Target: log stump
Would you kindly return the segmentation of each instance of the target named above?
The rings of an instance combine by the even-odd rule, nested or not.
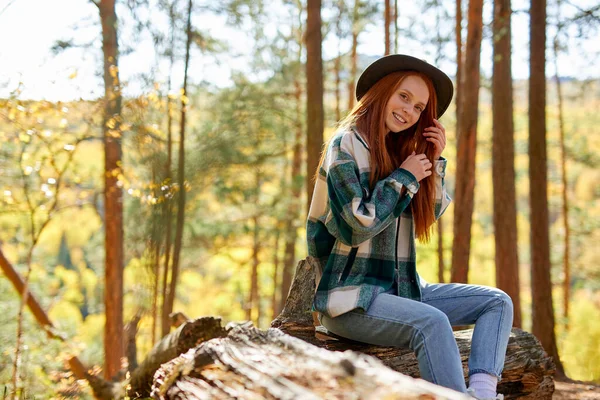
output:
[[[385,365],[394,370],[415,378],[420,377],[417,361],[412,351],[400,348],[369,345],[338,337],[330,333],[323,327],[315,328],[311,311],[315,285],[315,260],[310,258],[299,262],[291,289],[284,308],[280,315],[272,322],[271,326],[321,348],[337,351],[351,350],[377,357]],[[551,400],[554,389],[554,377],[555,367],[551,357],[544,351],[540,343],[532,334],[513,327],[509,341],[502,379],[498,386],[498,392],[504,394],[506,400],[518,399],[544,399]],[[472,329],[454,332],[463,362],[463,371],[467,379]]]

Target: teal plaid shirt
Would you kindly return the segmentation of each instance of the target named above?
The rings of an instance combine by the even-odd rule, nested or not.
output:
[[[307,223],[307,235],[308,255],[317,259],[316,282],[317,286],[312,309],[332,318],[357,308],[367,309],[377,295],[391,288],[397,282],[397,295],[421,301],[419,278],[416,267],[415,236],[410,201],[419,188],[419,183],[409,171],[400,168],[395,170],[386,178],[377,183],[371,192],[369,188],[370,160],[368,145],[355,130],[337,132],[330,142],[316,182]],[[446,160],[442,158],[434,163],[434,176],[436,180],[436,218],[440,217],[451,201],[445,189],[444,180]]]

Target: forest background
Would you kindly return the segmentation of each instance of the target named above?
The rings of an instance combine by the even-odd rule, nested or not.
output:
[[[517,324],[554,344],[567,377],[600,383],[600,178],[600,102],[598,29],[600,9],[593,1],[543,1],[543,27],[533,21],[541,3],[420,0],[410,3],[346,0],[201,1],[132,0],[125,2],[70,0],[63,3],[15,0],[0,4],[0,266],[0,384],[25,396],[89,396],[85,381],[77,381],[65,362],[74,355],[109,378],[139,361],[171,327],[170,312],[182,312],[191,317],[219,315],[227,321],[251,320],[264,329],[281,309],[297,262],[306,256],[304,228],[315,160],[338,120],[352,107],[354,82],[361,70],[381,55],[396,52],[414,55],[438,65],[452,77],[462,76],[453,105],[441,120],[447,131],[448,184],[454,200],[429,242],[418,244],[418,272],[428,281],[460,281],[495,286],[518,293],[522,319]],[[547,257],[533,255],[545,245],[539,244],[532,209],[537,193],[547,205]],[[529,43],[543,30],[542,65],[530,59]],[[513,72],[503,84],[493,61],[508,60]],[[22,304],[35,298],[47,320],[40,328],[40,315],[30,314]],[[532,93],[545,95],[542,117],[532,116]],[[497,45],[506,37],[506,21],[512,21],[512,44],[504,54]],[[546,147],[542,159],[531,144],[537,131]],[[515,247],[504,247],[497,237],[505,228]],[[462,215],[453,205],[471,203],[473,212]],[[542,79],[542,90],[531,90],[530,76]],[[498,100],[499,85],[515,90]],[[509,157],[502,170],[494,169],[501,157]],[[457,110],[457,96],[466,108]],[[508,18],[500,18],[508,3]],[[501,227],[513,218],[513,228]],[[540,181],[536,171],[547,171]],[[514,150],[502,156],[500,148]]]

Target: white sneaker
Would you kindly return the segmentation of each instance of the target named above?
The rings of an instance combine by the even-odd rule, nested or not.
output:
[[[468,388],[467,390],[467,394],[468,394],[473,398],[479,400],[504,400],[504,395],[502,394],[497,394],[496,397],[492,398],[485,398],[477,397],[475,394],[475,390],[471,388]]]

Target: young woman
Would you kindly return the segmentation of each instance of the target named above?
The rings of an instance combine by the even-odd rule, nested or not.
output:
[[[483,399],[503,398],[495,393],[502,370],[513,317],[512,303],[509,296],[495,288],[461,284],[428,284],[416,272],[415,238],[428,241],[434,221],[441,216],[451,201],[444,184],[446,161],[441,155],[446,145],[445,129],[438,119],[448,107],[453,93],[452,83],[446,74],[424,61],[405,55],[390,55],[377,60],[362,73],[356,88],[357,104],[343,121],[322,155],[307,224],[308,254],[318,260],[317,285],[313,306],[325,327],[336,335],[371,344],[411,348],[416,353],[422,378],[432,382]],[[469,361],[469,390],[465,384],[461,360],[451,326],[475,324]]]

